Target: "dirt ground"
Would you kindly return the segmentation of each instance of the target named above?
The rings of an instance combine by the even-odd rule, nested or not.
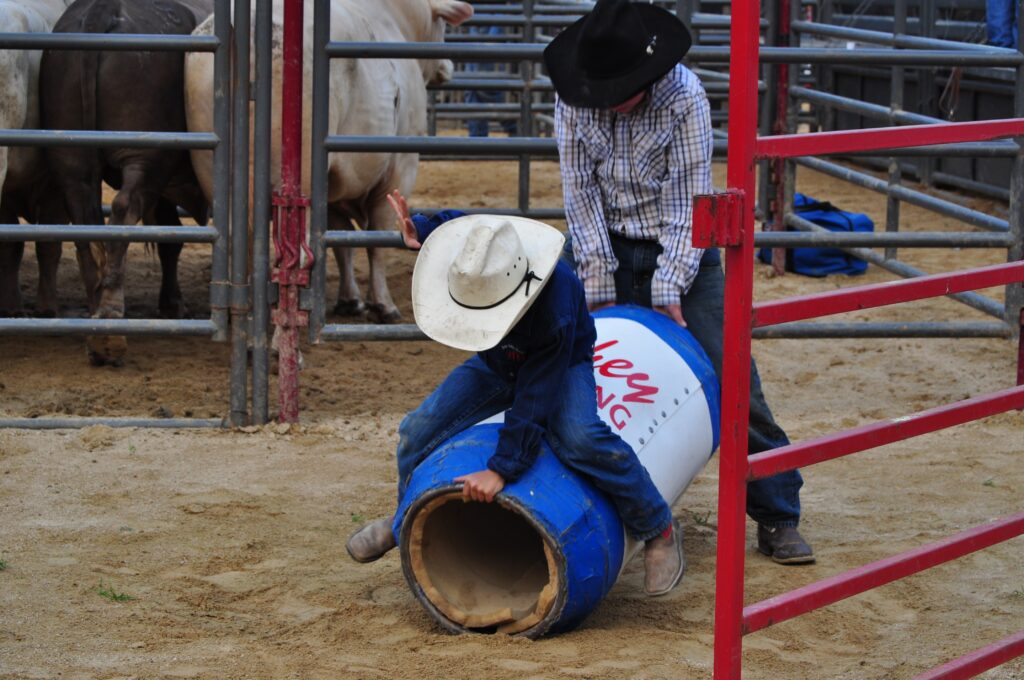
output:
[[[454,637],[440,631],[408,591],[395,553],[371,565],[355,565],[342,546],[351,529],[393,509],[396,424],[465,355],[428,343],[357,343],[306,348],[303,381],[304,426],[243,431],[172,432],[95,428],[55,432],[0,431],[0,678],[709,678],[711,674],[717,463],[712,462],[674,509],[685,525],[689,571],[682,585],[667,597],[650,601],[642,595],[642,566],[634,560],[608,597],[577,632],[539,641],[480,636]],[[804,470],[803,529],[819,555],[816,566],[778,567],[753,551],[753,525],[748,526],[747,601],[752,602],[1018,511],[1024,494],[1024,415],[1015,412]],[[749,678],[905,678],[1019,630],[1024,619],[1024,540],[1018,539],[745,638],[744,665]],[[754,343],[767,393],[780,423],[796,441],[1007,387],[1014,383],[1015,347],[1005,340],[773,340]],[[223,416],[227,406],[227,347],[204,340],[132,339],[124,368],[89,368],[82,339],[68,338],[0,339],[0,416]],[[514,206],[515,164],[425,162],[412,203],[424,206]],[[755,275],[758,300],[893,279],[874,266],[861,278],[775,278],[760,264]],[[801,169],[798,189],[884,221],[884,198]],[[156,316],[157,259],[133,246],[128,281],[130,316]],[[873,320],[984,320],[983,314],[945,299],[845,316]],[[181,271],[186,299],[197,318],[208,314],[209,249],[188,246]],[[908,251],[907,260],[929,272],[1000,262],[999,251]],[[61,269],[63,315],[85,314],[72,248],[66,247]],[[557,206],[561,201],[556,165],[539,161],[534,168],[534,206]],[[411,254],[392,252],[389,281],[408,321]],[[951,222],[905,206],[904,230],[956,230]],[[35,266],[29,246],[23,276],[26,299],[34,303]],[[1024,678],[1024,659],[1017,659],[985,677]],[[977,207],[1005,215],[1005,207],[975,201]]]

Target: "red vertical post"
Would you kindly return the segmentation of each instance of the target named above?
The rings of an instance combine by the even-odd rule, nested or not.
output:
[[[312,255],[305,241],[306,217],[309,201],[301,192],[302,135],[303,37],[304,33],[303,0],[285,0],[283,37],[281,186],[273,201],[275,259],[272,280],[278,284],[278,304],[273,316],[277,338],[279,386],[279,422],[297,422],[299,414],[299,352],[298,345],[299,329],[308,325],[308,313],[299,309],[299,288],[308,286]]]
[[[740,679],[742,647],[742,613],[744,593],[745,521],[751,343],[751,314],[753,283],[753,239],[754,217],[751,197],[755,195],[755,175],[754,156],[758,123],[759,4],[757,0],[735,0],[732,7],[730,70],[730,112],[728,126],[728,189],[741,191],[744,197],[739,213],[741,219],[739,244],[726,247],[726,270],[723,367],[722,372],[722,413],[719,492],[719,521],[716,572],[714,676],[717,680]]]

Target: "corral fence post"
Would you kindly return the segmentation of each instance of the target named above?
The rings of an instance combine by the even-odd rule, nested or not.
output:
[[[311,202],[301,192],[302,96],[303,75],[302,70],[304,25],[303,18],[303,0],[285,0],[283,50],[281,189],[274,197],[274,227],[275,257],[273,279],[278,285],[278,305],[273,315],[278,354],[278,420],[285,423],[298,423],[299,411],[299,329],[308,326],[308,311],[300,309],[300,289],[309,286],[313,255],[306,243],[306,214]]]
[[[230,423],[235,426],[247,425],[249,421],[248,408],[248,335],[250,300],[248,242],[249,220],[249,124],[250,0],[234,0],[234,44],[235,50],[233,86],[232,161],[231,235],[232,255],[230,275],[231,287],[231,352],[230,375],[231,384],[230,409]]]
[[[268,275],[270,266],[269,254],[271,199],[270,159],[273,75],[272,60],[272,0],[256,0],[254,45],[255,49],[255,74],[253,154],[253,194],[252,329],[251,334],[252,380],[251,421],[259,426],[269,420],[269,353],[268,333],[270,296]]]

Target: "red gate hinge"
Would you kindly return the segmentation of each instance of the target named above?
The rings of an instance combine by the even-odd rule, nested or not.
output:
[[[745,193],[738,189],[730,189],[724,192],[694,195],[693,216],[693,231],[692,242],[695,247],[704,248],[741,245],[742,239],[742,228],[745,203]]]

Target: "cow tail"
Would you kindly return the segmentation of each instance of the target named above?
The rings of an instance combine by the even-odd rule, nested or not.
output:
[[[99,85],[99,64],[101,56],[99,51],[91,50],[78,53],[81,72],[79,81],[81,90],[82,126],[83,130],[96,130],[98,126],[97,92]],[[95,0],[83,15],[81,31],[85,33],[100,34],[108,33],[114,27],[120,6],[116,0]],[[90,251],[101,272],[105,270],[106,251],[101,242],[90,242]],[[97,148],[96,155],[101,153]]]

